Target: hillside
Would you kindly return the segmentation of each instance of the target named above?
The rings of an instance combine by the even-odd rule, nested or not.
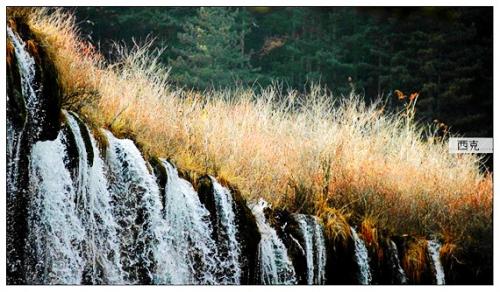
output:
[[[239,211],[235,215],[243,250],[250,254],[263,245],[251,240],[256,232],[276,245],[280,238],[290,255],[291,262],[284,261],[285,270],[295,270],[289,283],[301,283],[301,266],[292,239],[302,224],[324,229],[326,278],[319,283],[345,283],[332,276],[331,263],[353,264],[347,254],[357,254],[355,264],[360,264],[362,254],[371,259],[368,270],[376,283],[388,283],[387,268],[392,242],[397,245],[396,253],[409,283],[436,283],[432,275],[437,275],[436,258],[442,262],[448,283],[492,283],[492,174],[480,172],[481,156],[449,154],[446,138],[428,136],[437,129],[414,122],[416,99],[405,99],[404,109],[399,114],[386,111],[382,102],[367,104],[355,93],[338,99],[317,85],[304,94],[271,86],[259,91],[244,88],[200,92],[178,89],[169,82],[168,70],[158,63],[157,57],[147,46],[121,50],[122,59],[110,64],[88,43],[80,38],[71,15],[66,12],[16,8],[8,10],[8,26],[12,31],[7,43],[8,95],[8,125],[11,129],[8,175],[15,180],[7,188],[14,207],[9,222],[14,222],[10,245],[20,238],[32,245],[31,238],[22,232],[32,226],[19,218],[29,207],[33,193],[49,194],[53,185],[43,183],[55,179],[45,175],[43,169],[51,169],[47,153],[61,150],[61,173],[67,173],[68,186],[77,181],[94,184],[73,173],[81,172],[83,151],[74,149],[86,149],[85,160],[113,173],[97,179],[104,189],[85,191],[98,197],[108,188],[111,202],[131,202],[137,205],[140,221],[136,232],[146,237],[140,245],[149,246],[150,242],[164,242],[155,228],[165,223],[159,214],[171,207],[174,213],[187,208],[202,208],[170,197],[173,193],[198,194],[201,202],[211,214],[210,220],[189,217],[205,249],[221,244],[204,239],[210,227],[221,223],[214,217],[221,212],[213,201],[229,191]],[[147,259],[136,259],[140,263],[152,261],[154,267],[136,266],[119,260],[132,283],[176,283],[176,278],[151,278],[151,271],[170,263],[157,263],[157,247],[142,247]],[[98,229],[104,234],[115,231],[102,231],[98,222],[112,220],[115,211],[92,223],[94,227],[70,225],[75,242],[84,233]],[[218,283],[218,271],[192,276],[202,283]],[[24,79],[29,58],[21,54],[24,48],[34,61],[34,80]],[[248,282],[255,285],[253,263],[238,270]],[[29,283],[13,267],[9,273],[11,283]],[[71,210],[76,207],[62,199],[75,225],[87,215],[74,215]],[[220,260],[230,269],[234,267],[226,253]],[[296,214],[317,218],[317,224]],[[44,214],[44,194],[38,210]],[[261,269],[260,283],[282,283],[273,281],[265,282]],[[61,133],[71,133],[73,138],[60,138]],[[29,189],[18,189],[24,179]],[[126,242],[115,243],[126,251]],[[232,248],[217,249],[223,255]],[[90,276],[86,279],[94,284],[100,283]],[[34,83],[33,94],[25,88]],[[117,239],[133,235],[121,233]],[[78,194],[81,187],[75,186],[74,194]],[[30,274],[31,265],[27,264],[26,273]],[[426,253],[437,246],[439,251]],[[114,256],[123,258],[123,251]],[[289,229],[277,228],[289,224]],[[62,283],[72,283],[77,277]],[[107,265],[117,267],[111,260]],[[223,236],[232,236],[228,230]]]

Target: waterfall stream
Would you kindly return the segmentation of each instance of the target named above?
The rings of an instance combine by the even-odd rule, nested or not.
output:
[[[25,100],[27,109],[27,114],[37,118],[36,113],[38,102],[37,93],[34,86],[35,74],[35,62],[32,56],[27,51],[24,42],[16,33],[12,31],[10,27],[7,27],[7,35],[14,47],[15,55],[16,56],[21,85],[21,92]],[[7,185],[10,195],[15,195],[18,189],[17,182],[20,155],[21,151],[21,143],[26,125],[26,119],[20,129],[15,129],[11,121],[7,118]],[[6,100],[9,100],[8,95]]]
[[[440,254],[441,244],[436,240],[428,240],[428,246],[427,244],[428,252],[432,260],[432,265],[434,269],[435,273],[436,283],[438,285],[444,285],[445,283],[445,276],[443,267],[440,260]]]
[[[222,273],[221,272],[222,277],[219,283],[228,284],[236,284],[240,282],[241,275],[240,260],[240,246],[237,240],[236,217],[234,210],[234,205],[231,193],[228,189],[219,184],[215,178],[211,177],[214,190],[214,195],[217,214],[216,218],[217,230],[217,240]]]
[[[392,268],[393,272],[398,280],[399,284],[407,284],[407,278],[405,273],[400,263],[397,246],[396,245],[394,241],[390,240],[389,243],[389,250],[390,254],[389,255]]]
[[[86,231],[86,238],[84,244],[84,255],[86,259],[86,266],[84,282],[92,284],[118,284],[123,282],[123,272],[120,260],[120,240],[117,235],[117,230],[118,226],[113,215],[113,211],[111,203],[111,196],[107,188],[107,180],[105,174],[105,167],[104,162],[101,158],[95,140],[90,134],[87,128],[82,123],[82,129],[73,115],[66,113],[69,127],[73,134],[77,148],[79,157],[76,181],[73,184],[76,190],[76,206],[78,215]],[[91,148],[87,150],[82,131],[85,131],[87,139],[89,140]]]
[[[164,214],[167,226],[171,226],[168,230],[168,244],[174,251],[176,260],[175,266],[171,268],[176,271],[173,283],[178,284],[217,284],[217,272],[219,268],[219,264],[217,253],[217,244],[211,237],[212,227],[210,222],[209,213],[202,204],[199,199],[198,195],[191,184],[184,179],[180,178],[176,168],[167,161],[162,161],[167,172],[167,184],[165,188],[165,208]]]
[[[118,236],[120,240],[121,263],[125,272],[125,281],[129,283],[140,283],[144,284],[153,283],[157,278],[157,265],[170,256],[169,250],[160,249],[157,243],[165,240],[167,226],[161,215],[161,206],[159,190],[154,177],[149,172],[140,152],[130,139],[117,139],[109,132],[105,132],[109,143],[106,156],[109,169],[108,176],[110,192],[112,196],[113,213],[118,225]]]
[[[320,284],[324,284],[326,279],[325,275],[326,257],[326,250],[322,227],[316,218],[312,216],[301,214],[296,214],[295,218],[299,224],[300,230],[304,240],[304,251],[306,256],[307,272],[307,284],[311,285],[314,284],[318,285]]]
[[[368,251],[363,240],[360,239],[355,229],[351,226],[351,232],[353,239],[355,243],[355,258],[358,265],[359,269],[358,279],[360,284],[367,285],[371,283],[372,278],[369,264],[369,260]]]
[[[29,231],[27,249],[26,253],[31,256],[27,268],[27,284],[79,284],[82,278],[85,262],[82,256],[82,248],[85,237],[85,229],[75,210],[76,193],[69,171],[65,168],[66,150],[64,143],[65,135],[61,132],[55,141],[37,142],[32,148],[30,167],[30,191],[32,195],[28,216],[28,225]]]
[[[261,198],[257,203],[250,207],[255,217],[257,225],[262,237],[260,242],[258,251],[259,269],[261,280],[263,284],[295,284],[296,282],[295,270],[288,256],[286,247],[279,238],[275,230],[267,223],[264,211],[269,205]]]
[[[26,105],[27,115],[29,116],[29,120],[34,124],[33,132],[30,134],[31,138],[37,137],[41,129],[39,128],[41,113],[42,110],[39,105],[39,99],[38,94],[40,90],[35,84],[35,60],[26,49],[26,46],[24,42],[16,33],[12,31],[10,27],[7,27],[7,34],[13,45],[14,46],[15,54],[21,79],[21,89]]]

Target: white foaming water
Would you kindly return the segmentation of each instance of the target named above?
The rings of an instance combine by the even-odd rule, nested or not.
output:
[[[267,223],[264,212],[264,209],[269,206],[267,202],[261,199],[257,203],[250,207],[252,212],[255,217],[258,228],[261,234],[261,239],[259,243],[258,252],[259,273],[262,284],[296,284],[296,280],[295,271],[291,261],[288,256],[286,248],[282,241],[279,238],[275,230]]]
[[[169,249],[157,243],[165,242],[167,227],[161,216],[161,206],[158,187],[153,176],[148,171],[146,164],[139,151],[130,139],[117,139],[109,132],[105,132],[109,143],[106,157],[109,168],[109,187],[112,198],[113,214],[118,224],[118,235],[120,239],[121,263],[125,273],[125,282],[130,283],[150,283],[170,279],[169,271],[159,269],[170,265],[164,263],[171,261],[172,257]]]
[[[317,271],[315,274],[315,279],[314,284],[326,284],[326,263],[327,259],[326,246],[324,235],[323,225],[320,223],[318,218],[314,217],[314,236],[313,236],[316,247],[315,259]]]
[[[326,253],[325,242],[322,227],[315,217],[302,214],[296,214],[295,218],[299,225],[304,241],[307,269],[307,284],[311,285],[314,284],[324,284],[326,280],[325,274],[326,260]]]
[[[222,271],[222,276],[219,282],[223,284],[236,284],[240,283],[241,274],[240,261],[240,245],[237,239],[237,229],[236,225],[233,199],[229,190],[218,183],[216,179],[210,176],[213,185],[215,204],[217,212],[216,216],[217,232],[217,242],[219,253],[220,263]]]
[[[85,230],[77,215],[75,203],[76,195],[69,171],[66,169],[64,161],[66,155],[62,131],[55,141],[38,142],[33,146],[30,161],[30,190],[31,196],[28,218],[28,226],[29,230],[27,252],[30,256],[31,263],[27,267],[27,284],[80,284],[85,262],[81,255],[81,247],[86,235]]]
[[[355,242],[355,258],[358,265],[359,269],[358,279],[360,284],[366,285],[370,284],[372,279],[370,270],[369,261],[368,251],[366,247],[364,242],[359,238],[355,229],[351,227],[351,231],[352,237]]]
[[[389,243],[390,258],[392,266],[393,271],[396,275],[399,282],[398,284],[407,284],[407,278],[405,273],[401,266],[398,254],[398,250],[396,244],[391,239]]]
[[[167,161],[163,160],[163,164],[167,172],[167,183],[165,189],[164,213],[166,224],[170,227],[168,231],[168,240],[167,245],[173,249],[175,256],[174,266],[170,267],[174,272],[172,279],[172,284],[217,284],[217,272],[220,264],[217,260],[217,248],[216,243],[211,237],[212,229],[210,221],[209,213],[200,201],[197,193],[189,182],[179,177],[177,169]]]
[[[440,260],[440,254],[441,244],[436,240],[428,240],[427,248],[432,260],[432,264],[434,268],[435,272],[436,284],[439,285],[444,285],[445,283],[445,276],[443,267]]]
[[[74,136],[79,156],[78,165],[77,179],[74,183],[77,195],[76,199],[78,215],[82,222],[87,234],[84,244],[84,254],[86,262],[85,277],[84,281],[87,283],[98,284],[119,284],[123,283],[123,272],[120,261],[120,241],[117,235],[117,231],[118,226],[113,216],[113,212],[111,204],[111,196],[107,188],[107,182],[104,171],[104,163],[100,156],[95,140],[90,134],[87,128],[85,129],[89,135],[92,149],[87,149],[80,130],[81,130],[76,120],[71,114],[65,113],[70,128]],[[93,162],[90,162],[87,151],[93,151]]]

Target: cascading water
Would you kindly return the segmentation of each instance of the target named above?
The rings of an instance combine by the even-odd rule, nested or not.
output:
[[[164,263],[172,260],[170,250],[158,244],[166,241],[167,226],[161,215],[161,205],[158,187],[153,176],[149,172],[141,154],[132,141],[128,139],[117,139],[109,132],[105,132],[109,143],[106,158],[109,169],[108,175],[110,192],[112,196],[113,215],[118,224],[118,235],[120,239],[121,263],[125,272],[125,282],[130,283],[136,283],[147,284],[170,279],[169,270],[159,269],[172,265]]]
[[[307,272],[307,284],[324,284],[326,280],[325,274],[326,258],[325,240],[323,234],[322,226],[315,217],[302,214],[296,214],[295,218],[298,223],[304,242],[304,251],[306,256]]]
[[[396,276],[396,280],[397,279],[399,283],[397,284],[407,284],[407,278],[405,273],[401,266],[398,254],[398,250],[396,244],[391,239],[389,242],[389,253],[392,271]]]
[[[217,259],[217,244],[211,237],[212,228],[210,221],[209,213],[205,208],[200,201],[197,193],[189,182],[179,177],[177,169],[167,161],[163,160],[163,164],[167,172],[167,183],[165,189],[164,213],[166,224],[170,227],[168,231],[168,244],[174,251],[176,260],[172,268],[175,272],[172,283],[177,284],[217,284],[217,272],[219,268],[219,262]]]
[[[217,239],[217,245],[220,259],[221,276],[220,283],[225,284],[239,284],[241,276],[240,259],[240,245],[237,239],[237,235],[235,208],[232,196],[229,190],[218,183],[216,179],[210,176],[214,190],[214,196],[216,209]]]
[[[10,122],[8,118],[7,123],[7,142],[6,146],[7,154],[7,186],[8,194],[13,197],[15,196],[18,190],[18,185],[17,181],[19,173],[19,164],[21,149],[21,143],[23,131],[21,130],[16,130],[11,121]]]
[[[436,283],[438,285],[444,285],[445,283],[445,276],[443,267],[440,260],[440,254],[441,244],[436,240],[428,240],[428,242],[427,246],[428,252],[432,260],[432,265],[434,269],[435,273]]]
[[[291,261],[288,256],[286,247],[279,238],[276,232],[267,222],[265,217],[264,210],[270,205],[261,198],[257,203],[250,207],[253,214],[254,214],[258,228],[261,234],[261,240],[259,244],[258,251],[259,272],[262,284],[295,284],[296,280],[295,271]]]
[[[35,138],[41,130],[39,126],[40,122],[39,118],[43,116],[41,107],[39,105],[39,99],[38,95],[40,91],[40,85],[35,85],[35,60],[27,51],[24,41],[9,27],[7,27],[7,34],[13,45],[14,46],[15,54],[21,79],[21,85],[22,95],[25,100],[26,108],[29,119],[34,124],[33,132],[30,133],[30,137]]]
[[[78,152],[78,166],[76,180],[73,184],[76,190],[76,206],[79,217],[86,231],[86,238],[83,245],[83,252],[86,262],[86,267],[84,273],[84,283],[99,284],[118,284],[123,283],[123,272],[120,261],[120,242],[116,231],[118,226],[114,218],[111,203],[111,196],[107,188],[107,182],[104,170],[104,163],[99,154],[96,142],[87,129],[82,123],[82,129],[74,116],[66,112],[69,127],[74,137]],[[87,149],[82,132],[83,130],[89,140],[91,149]]]
[[[70,174],[65,165],[66,154],[64,133],[60,132],[55,141],[37,142],[32,149],[30,165],[30,183],[31,201],[28,216],[28,241],[26,253],[29,257],[26,268],[27,276],[26,282],[30,284],[80,284],[85,264],[82,247],[86,236],[85,229],[77,215],[75,206],[76,194]]]
[[[367,285],[371,283],[372,278],[369,264],[369,260],[368,251],[366,247],[364,242],[360,239],[355,229],[351,227],[351,231],[352,237],[355,243],[355,258],[358,265],[359,269],[358,279],[360,284]]]
[[[24,41],[9,27],[7,27],[7,35],[13,45],[17,62],[20,78],[22,95],[25,100],[26,108],[29,119],[36,122],[39,117],[37,113],[38,107],[38,97],[34,82],[35,80],[35,62],[32,56],[27,52]],[[7,148],[7,186],[10,194],[15,195],[18,189],[17,182],[21,145],[22,138],[23,138],[26,125],[26,119],[20,129],[15,129],[10,119],[7,119],[7,133],[8,137]],[[35,126],[34,133],[30,133],[29,137],[36,135],[39,130]]]

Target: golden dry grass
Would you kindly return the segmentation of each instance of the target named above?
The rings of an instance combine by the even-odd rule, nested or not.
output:
[[[404,270],[411,282],[416,283],[421,283],[421,279],[424,272],[428,265],[427,250],[427,240],[417,239],[416,241],[411,243],[405,251],[403,258],[401,263]]]
[[[361,221],[369,216],[375,225],[396,233],[426,234],[433,232],[451,234],[454,239],[464,236],[470,228],[492,224],[492,176],[479,173],[479,157],[471,155],[450,155],[445,141],[428,141],[422,139],[425,129],[412,121],[411,103],[401,114],[386,114],[381,104],[367,105],[356,96],[349,96],[334,105],[332,96],[314,85],[305,96],[293,91],[285,92],[278,87],[270,87],[258,92],[242,89],[198,93],[173,88],[169,85],[168,73],[149,52],[147,46],[128,53],[122,51],[123,59],[116,64],[106,65],[90,45],[80,40],[72,16],[58,11],[47,14],[47,10],[35,9],[29,12],[29,25],[49,52],[59,72],[59,81],[65,93],[65,107],[76,111],[92,126],[108,128],[117,135],[132,138],[140,147],[145,155],[169,158],[182,169],[202,173],[206,172],[228,181],[239,188],[246,199],[251,200],[262,197],[278,206],[294,211],[305,211],[318,214],[335,234],[350,233],[332,220],[340,220],[341,214],[352,213]],[[475,220],[465,219],[472,214]]]

